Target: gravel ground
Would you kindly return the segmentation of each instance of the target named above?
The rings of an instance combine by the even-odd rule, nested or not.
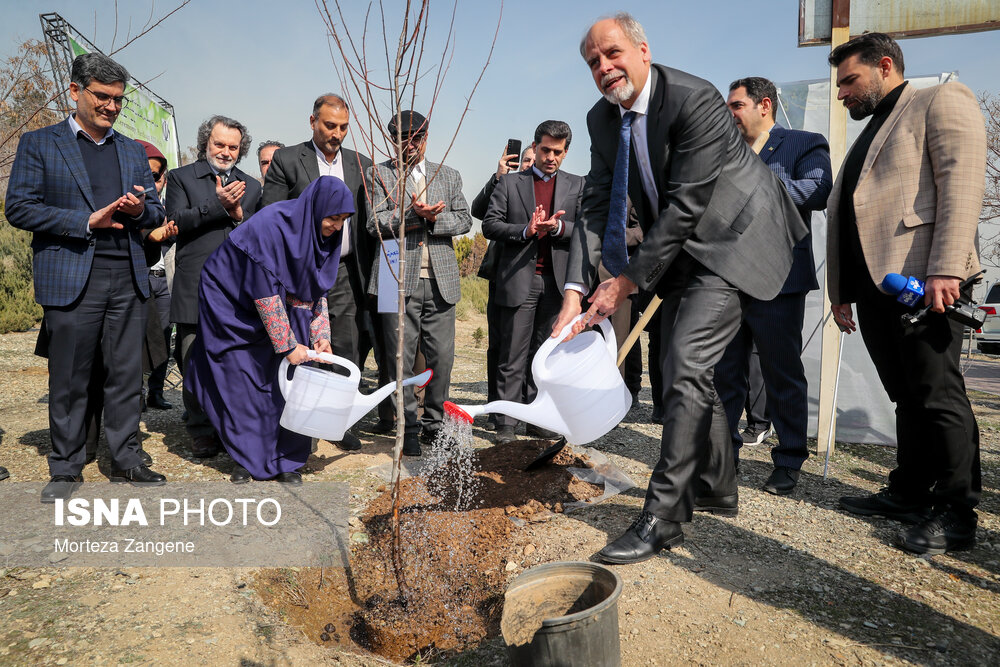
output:
[[[829,480],[822,480],[822,460],[812,457],[805,465],[798,489],[783,499],[758,490],[771,469],[767,446],[746,448],[740,475],[740,515],[732,520],[699,515],[685,528],[686,544],[640,565],[616,567],[625,584],[619,607],[623,665],[722,664],[996,664],[1000,646],[1000,396],[970,392],[982,431],[983,485],[978,546],[972,551],[928,558],[911,556],[891,547],[899,523],[855,518],[836,509],[838,496],[877,491],[894,463],[894,449],[876,446],[840,444],[832,458]],[[252,571],[237,569],[130,568],[126,570],[4,567],[0,562],[0,664],[324,664],[381,665],[379,658],[323,648],[310,642],[254,593]],[[647,422],[651,406],[647,389],[640,407],[597,444],[639,487],[593,507],[527,526],[518,543],[528,543],[509,576],[535,564],[559,560],[585,560],[624,530],[641,507],[643,494],[659,445],[658,428]],[[48,444],[45,365],[31,354],[35,333],[0,335],[0,463],[11,471],[13,481],[46,481]],[[193,461],[177,408],[143,414],[144,445],[156,462],[153,468],[175,481],[225,480],[232,462],[225,455],[201,464]],[[353,513],[359,513],[381,483],[366,468],[388,461],[389,440],[362,434],[363,453],[345,455],[323,441],[309,465],[312,479],[350,481]],[[484,394],[484,349],[474,346],[472,332],[486,323],[476,316],[459,324],[452,398],[480,402]],[[507,664],[501,641],[496,639],[447,663],[468,665]],[[100,480],[109,463],[103,458],[83,472],[88,480]],[[179,407],[181,392],[171,389],[166,397]],[[999,376],[1000,363],[983,359]],[[488,434],[475,431],[481,445]]]

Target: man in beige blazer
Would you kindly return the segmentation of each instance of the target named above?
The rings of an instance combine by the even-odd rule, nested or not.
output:
[[[960,296],[960,282],[978,271],[977,226],[984,192],[986,146],[984,120],[974,96],[964,85],[952,82],[917,91],[903,79],[903,56],[897,43],[885,34],[868,33],[836,48],[828,59],[837,69],[839,96],[855,120],[872,117],[848,153],[828,202],[828,282],[834,320],[848,334],[856,329],[851,303],[856,304],[862,337],[891,400],[897,405],[897,467],[889,474],[888,487],[871,496],[840,498],[840,505],[851,513],[888,518],[916,524],[898,534],[898,545],[911,552],[934,554],[973,547],[978,516],[973,512],[981,493],[979,435],[959,365],[963,326],[944,315],[944,308]],[[890,271],[926,281],[926,302],[934,310],[917,325],[904,329],[899,317],[909,309],[877,288]]]

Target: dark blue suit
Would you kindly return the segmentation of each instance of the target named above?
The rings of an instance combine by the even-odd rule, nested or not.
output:
[[[715,386],[725,409],[736,455],[743,442],[737,425],[747,397],[749,357],[753,343],[757,345],[768,405],[768,415],[778,435],[779,445],[771,450],[774,464],[798,470],[808,455],[806,440],[808,416],[807,383],[801,359],[803,319],[807,292],[817,288],[810,233],[793,248],[793,263],[779,295],[768,302],[751,298],[745,309],[743,324],[715,369]],[[824,137],[815,133],[786,129],[775,124],[759,156],[782,181],[806,224],[810,224],[812,211],[824,209],[833,181],[828,145]]]
[[[9,182],[5,207],[6,216],[13,226],[34,233],[32,244],[35,299],[41,306],[67,306],[79,297],[90,275],[94,249],[88,223],[89,216],[98,208],[94,203],[89,179],[79,147],[67,120],[23,135],[20,139]],[[164,218],[163,206],[154,194],[147,197],[144,213],[128,230],[132,271],[138,289],[144,298],[149,296],[148,274],[140,228],[159,226]],[[116,134],[122,182],[129,191],[133,184],[153,187],[152,177],[144,149],[136,142]]]
[[[144,300],[149,296],[148,271],[139,228],[159,226],[164,219],[164,209],[154,193],[146,197],[144,210],[136,220],[117,213],[115,219],[126,226],[129,271],[94,264],[96,241],[89,227],[89,216],[107,203],[95,202],[94,190],[78,141],[68,120],[21,136],[7,190],[6,215],[12,225],[33,233],[35,299],[45,308],[45,325],[49,339],[49,411],[52,448],[49,458],[50,475],[80,475],[85,461],[85,413],[88,399],[87,392],[94,359],[103,357],[107,378],[104,384],[105,432],[114,465],[123,470],[140,465],[137,436],[140,410],[141,372],[141,347],[145,324]],[[111,140],[117,157],[123,191],[133,191],[134,184],[151,189],[154,183],[143,147],[117,132]]]

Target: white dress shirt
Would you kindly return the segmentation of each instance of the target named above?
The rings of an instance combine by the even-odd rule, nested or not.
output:
[[[344,182],[344,173],[342,157],[342,153],[339,149],[333,160],[327,161],[324,153],[312,142],[317,156],[317,162],[320,176],[326,175],[335,177]],[[350,226],[352,218],[347,218],[343,225],[343,231],[341,247],[341,257],[342,259],[350,254],[352,250],[351,241],[351,230]]]

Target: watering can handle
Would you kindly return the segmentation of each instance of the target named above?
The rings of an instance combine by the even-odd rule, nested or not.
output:
[[[562,329],[557,338],[548,338],[539,348],[536,353],[535,357],[544,360],[558,344],[562,343],[571,332],[573,326],[583,318],[584,314],[582,313],[572,320]],[[609,319],[604,319],[598,326],[601,330],[609,353],[613,359],[617,357],[617,343],[613,327]]]
[[[355,382],[359,382],[360,378],[360,369],[349,360],[332,354],[317,352],[313,350],[308,350],[307,355],[309,358],[344,367],[349,371],[349,379]],[[292,380],[288,379],[288,370],[290,363],[287,358],[283,358],[279,367],[278,380],[279,388],[283,397],[287,398],[289,392],[292,384]]]
[[[545,373],[544,368],[544,362],[554,349],[558,345],[570,334],[573,326],[582,319],[583,314],[580,314],[568,323],[560,332],[557,338],[548,337],[538,348],[532,361],[532,369],[535,369],[534,363],[539,363],[539,368],[536,372],[536,378],[538,372]]]
[[[307,354],[309,358],[329,364],[340,366],[350,371],[348,377],[352,382],[359,382],[361,374],[360,369],[354,363],[347,359],[333,354],[308,350]]]

